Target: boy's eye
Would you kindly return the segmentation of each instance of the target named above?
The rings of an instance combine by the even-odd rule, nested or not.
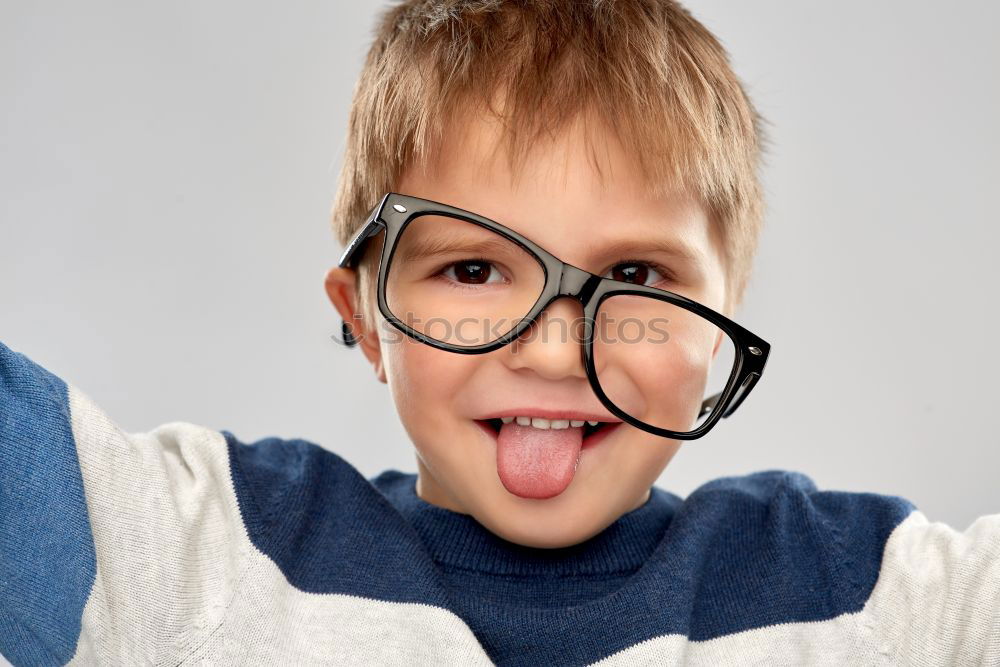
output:
[[[444,277],[459,283],[476,285],[503,282],[503,276],[491,263],[485,260],[463,260],[448,265],[443,272]]]
[[[619,281],[647,286],[647,282],[652,277],[652,285],[666,280],[670,272],[657,265],[649,262],[634,260],[630,260],[614,265],[603,277],[609,278]]]

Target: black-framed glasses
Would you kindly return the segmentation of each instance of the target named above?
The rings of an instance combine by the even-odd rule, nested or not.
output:
[[[439,202],[392,192],[385,194],[341,256],[338,266],[355,268],[368,241],[384,230],[385,236],[378,267],[377,297],[380,314],[399,331],[422,343],[453,353],[476,354],[494,351],[522,337],[552,301],[565,295],[581,302],[584,317],[560,334],[578,336],[588,380],[601,403],[614,415],[637,428],[667,438],[691,440],[704,436],[720,419],[728,417],[742,404],[762,375],[771,345],[721,313],[672,291],[629,281],[659,273],[652,262],[624,262],[631,268],[616,277],[599,276],[564,262],[519,233],[483,216]],[[346,321],[343,325],[346,344],[355,342]]]

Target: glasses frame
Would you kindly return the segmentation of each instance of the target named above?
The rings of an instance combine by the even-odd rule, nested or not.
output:
[[[396,328],[413,339],[439,349],[460,354],[483,354],[502,348],[515,340],[530,327],[546,307],[558,298],[571,296],[582,304],[584,316],[583,360],[590,386],[604,406],[623,421],[646,432],[671,439],[692,440],[702,437],[722,418],[728,418],[745,400],[761,377],[770,352],[770,343],[718,312],[686,297],[667,290],[615,280],[596,275],[561,260],[526,237],[484,216],[443,203],[389,191],[369,213],[364,224],[345,249],[338,263],[340,268],[355,268],[368,242],[380,232],[386,233],[379,262],[377,284],[378,307],[383,317]],[[453,217],[487,228],[505,237],[523,248],[537,260],[544,270],[545,280],[540,296],[525,317],[508,332],[491,342],[473,346],[460,346],[433,339],[415,330],[396,317],[388,307],[385,296],[385,283],[399,237],[410,221],[421,216],[436,214]],[[735,346],[736,360],[724,390],[703,400],[698,419],[711,411],[709,418],[693,431],[678,432],[644,423],[621,410],[606,396],[598,381],[593,352],[593,334],[598,310],[603,301],[617,295],[640,295],[664,301],[693,312],[714,323],[730,337]],[[345,344],[350,346],[356,343],[346,322],[342,326]]]

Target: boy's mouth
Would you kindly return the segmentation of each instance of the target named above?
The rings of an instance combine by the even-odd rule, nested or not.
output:
[[[524,498],[545,499],[561,494],[573,479],[583,450],[593,447],[620,427],[623,422],[580,419],[588,414],[558,414],[548,417],[503,415],[474,420],[495,443],[497,470],[500,480],[510,493]]]

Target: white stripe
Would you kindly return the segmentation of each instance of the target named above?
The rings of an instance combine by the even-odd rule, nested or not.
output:
[[[887,655],[881,654],[873,632],[864,628],[857,614],[847,614],[825,621],[780,624],[737,633],[706,641],[688,641],[685,636],[674,634],[654,638],[614,654],[594,664],[603,666],[664,665],[683,665],[713,667],[731,665],[771,667],[788,666],[841,666],[893,664]]]

